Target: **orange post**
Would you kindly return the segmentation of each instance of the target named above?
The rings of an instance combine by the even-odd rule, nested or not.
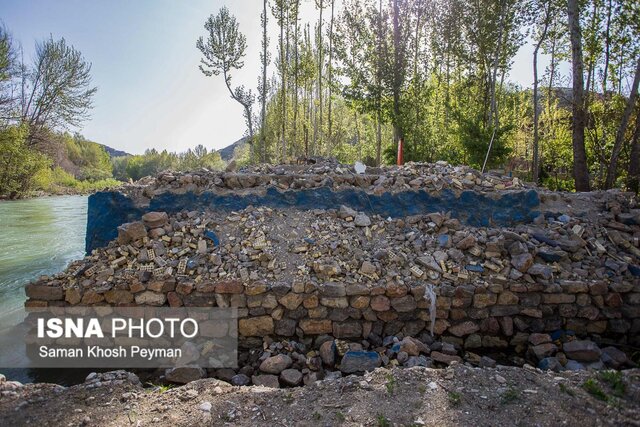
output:
[[[399,139],[397,157],[397,164],[398,166],[403,165],[403,138]]]

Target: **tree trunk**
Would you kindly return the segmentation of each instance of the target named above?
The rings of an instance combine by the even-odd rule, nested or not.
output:
[[[551,7],[550,3],[547,3],[545,13],[542,33],[534,50],[533,59],[533,70],[534,74],[533,91],[534,124],[533,154],[532,169],[532,179],[535,184],[539,184],[539,171],[540,167],[539,158],[539,112],[538,89],[538,69],[537,65],[539,49],[546,38],[549,22]]]
[[[605,185],[606,190],[612,188],[615,182],[617,175],[617,166],[618,160],[623,144],[627,126],[635,105],[638,89],[640,82],[640,58],[638,58],[637,64],[631,91],[627,103],[624,113],[617,131],[610,162],[607,173]]]
[[[377,43],[376,72],[376,91],[377,89],[376,98],[376,165],[381,166],[381,151],[382,139],[381,132],[382,110],[381,100],[382,94],[382,0],[379,0],[379,7]]]
[[[281,122],[281,147],[282,151],[281,158],[281,163],[286,163],[287,146],[286,145],[286,63],[284,41],[284,29],[285,23],[284,10],[284,6],[280,6],[280,53],[282,82],[281,89],[281,115],[282,113]]]
[[[294,7],[294,17],[295,21],[294,36],[294,66],[293,105],[293,110],[294,114],[293,119],[293,136],[292,140],[295,151],[298,152],[297,137],[297,127],[299,103],[298,97],[299,85],[299,47],[298,49],[299,41],[299,26],[298,22],[299,16],[299,10],[300,0],[295,0]]]
[[[329,43],[329,52],[328,75],[328,88],[329,92],[328,97],[328,154],[331,155],[332,146],[333,142],[332,135],[332,98],[333,80],[332,66],[333,48],[333,40],[334,14],[334,10],[335,0],[331,0],[331,16],[330,20]]]
[[[267,22],[268,18],[267,11],[267,0],[263,0],[263,37],[262,42],[263,46],[262,59],[262,76],[261,99],[261,130],[260,134],[262,154],[262,162],[267,162],[266,145],[266,107],[267,85],[267,71],[268,55]]]
[[[316,148],[321,147],[322,141],[322,125],[323,107],[322,80],[323,58],[323,44],[322,37],[323,17],[324,0],[320,0],[319,5],[320,11],[318,29],[317,35],[318,39],[317,45],[318,53],[318,76],[317,87],[318,107],[318,111],[315,112],[314,135],[312,151],[312,155],[315,154]]]
[[[590,191],[590,187],[584,138],[586,116],[584,98],[583,64],[582,45],[579,17],[579,11],[578,0],[568,0],[567,5],[568,19],[571,43],[572,57],[573,90],[572,123],[573,167],[573,174],[576,191]]]
[[[400,120],[400,108],[401,74],[401,56],[402,52],[400,47],[401,43],[400,37],[399,14],[399,0],[393,0],[393,32],[394,54],[393,89],[393,112],[394,118],[393,122],[394,136],[394,141],[397,145],[404,136],[399,122]]]
[[[628,172],[627,187],[629,191],[632,191],[638,194],[640,189],[640,111],[636,116],[635,132],[632,139],[630,157]]]

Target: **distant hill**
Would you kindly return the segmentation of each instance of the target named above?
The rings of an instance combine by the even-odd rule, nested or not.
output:
[[[237,147],[241,147],[245,144],[248,139],[248,137],[243,137],[230,145],[222,149],[218,150],[218,152],[223,160],[228,162],[229,161],[233,158],[234,152]]]
[[[111,158],[129,156],[130,154],[126,152],[112,148],[108,146],[102,144],[98,144],[100,145],[104,148]]]

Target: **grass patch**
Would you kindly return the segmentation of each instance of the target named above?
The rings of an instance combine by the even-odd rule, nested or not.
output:
[[[175,385],[169,384],[156,384],[149,382],[145,384],[151,387],[147,390],[150,392],[156,392],[161,394],[175,387]]]
[[[461,394],[458,392],[449,392],[448,394],[448,398],[449,402],[452,406],[456,406],[460,404],[461,402]]]
[[[335,415],[336,419],[341,422],[344,422],[346,420],[346,416],[342,413],[343,412],[337,411]]]
[[[575,392],[571,389],[567,387],[564,383],[560,383],[559,386],[561,392],[565,393],[570,396],[575,396]]]
[[[608,400],[607,394],[602,390],[596,380],[591,378],[584,382],[582,386],[584,390],[599,400],[604,401]]]
[[[502,404],[509,404],[519,400],[520,398],[520,392],[516,389],[513,387],[509,387],[501,396],[501,400]]]
[[[610,386],[613,391],[614,396],[621,397],[625,395],[626,389],[626,385],[622,379],[622,373],[619,371],[609,370],[611,371],[604,371],[600,373],[599,378]]]
[[[387,381],[385,385],[386,389],[389,394],[393,394],[395,390],[396,382],[395,378],[392,373],[388,373],[386,376]]]
[[[376,418],[377,424],[378,427],[390,427],[391,425],[390,421],[382,414],[378,414]]]

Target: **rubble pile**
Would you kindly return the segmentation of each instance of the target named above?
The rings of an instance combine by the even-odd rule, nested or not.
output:
[[[261,165],[244,168],[240,171],[211,171],[204,169],[198,171],[182,172],[166,171],[155,177],[147,177],[133,184],[123,187],[122,191],[127,194],[135,194],[142,193],[143,197],[151,198],[167,191],[175,192],[234,191],[267,187],[273,187],[280,190],[307,189],[322,187],[329,187],[336,190],[353,187],[360,188],[377,195],[387,192],[394,192],[410,190],[424,190],[428,192],[437,192],[447,189],[454,191],[469,190],[484,192],[508,190],[521,190],[525,188],[524,183],[516,177],[511,177],[493,173],[482,173],[468,166],[452,166],[445,162],[441,161],[433,164],[421,163],[409,163],[403,166],[381,167],[367,167],[363,173],[358,173],[353,166],[328,162],[323,162],[311,165]]]
[[[211,374],[236,384],[297,385],[327,376],[367,371],[378,366],[439,366],[461,361],[485,367],[496,363],[486,352],[511,352],[510,363],[530,363],[552,370],[622,367],[632,364],[618,346],[639,345],[640,329],[640,210],[628,195],[613,192],[574,197],[571,207],[555,193],[546,194],[542,213],[531,223],[505,227],[469,227],[445,211],[393,218],[362,212],[345,205],[329,209],[300,210],[252,206],[237,211],[187,210],[178,213],[148,212],[135,221],[120,225],[117,238],[54,277],[43,277],[26,287],[29,307],[76,305],[238,307],[241,353],[239,370],[222,370],[208,373],[199,368],[178,367],[166,373],[171,382],[186,382]],[[465,167],[453,168],[445,164],[417,165],[381,170],[369,168],[371,174],[357,175],[343,165],[321,164],[300,166],[264,166],[241,173],[168,173],[125,188],[125,193],[140,191],[151,197],[166,191],[210,191],[213,187],[231,190],[266,185],[292,189],[318,185],[357,185],[374,192],[425,188],[429,191],[446,188],[492,191],[523,187],[517,179],[482,174]]]

